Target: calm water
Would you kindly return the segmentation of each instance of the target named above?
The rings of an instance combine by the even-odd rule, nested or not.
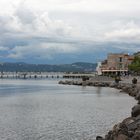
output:
[[[0,80],[0,140],[94,140],[97,135],[101,134],[105,134],[114,124],[130,115],[131,108],[135,103],[134,99],[130,97],[125,94],[119,93],[117,90],[109,88],[80,87],[76,86],[68,86],[58,85],[57,81],[47,80]]]

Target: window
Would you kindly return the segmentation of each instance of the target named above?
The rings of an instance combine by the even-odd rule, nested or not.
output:
[[[122,57],[120,57],[119,60],[119,62],[122,62]]]

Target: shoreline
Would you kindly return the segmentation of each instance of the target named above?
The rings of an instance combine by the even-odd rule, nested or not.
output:
[[[124,119],[121,123],[115,124],[113,128],[103,137],[102,136],[98,136],[97,135],[96,140],[140,140],[140,85],[132,85],[134,84],[124,82],[122,83],[117,84],[112,81],[100,81],[102,82],[89,80],[87,81],[73,81],[75,80],[70,81],[66,80],[67,81],[59,81],[59,84],[70,85],[87,86],[102,87],[106,87],[115,88],[119,90],[121,91],[119,92],[124,92],[131,96],[135,98],[138,102],[133,108],[132,106],[131,116],[127,118]]]

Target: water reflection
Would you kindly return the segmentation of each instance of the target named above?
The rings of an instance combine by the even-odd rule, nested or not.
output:
[[[97,91],[96,89],[96,93],[100,96],[102,87],[96,87]]]
[[[58,85],[57,81],[37,80],[4,80],[0,82],[0,113],[1,111],[0,120],[0,139],[25,140],[64,140],[84,140],[84,139],[88,140],[93,139],[98,135],[102,134],[108,131],[108,129],[112,127],[112,125],[126,117],[130,112],[130,108],[134,105],[135,101],[127,95],[118,93],[118,91],[114,89],[102,88],[87,87],[73,86],[68,86]]]

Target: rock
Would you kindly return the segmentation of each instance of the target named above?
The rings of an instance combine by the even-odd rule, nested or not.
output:
[[[118,134],[121,134],[128,135],[128,129],[126,125],[127,124],[121,123],[120,126],[120,131],[119,129]]]
[[[140,104],[140,100],[138,100],[138,104]]]
[[[140,131],[140,117],[136,117],[134,121],[134,122],[131,123],[127,125],[128,131],[133,131],[134,132],[139,129]]]
[[[137,97],[136,96],[138,92],[137,88],[135,88],[129,87],[126,92],[131,96],[133,97]]]
[[[113,131],[109,131],[107,135],[105,135],[105,140],[112,140],[113,138]]]
[[[132,137],[131,138],[134,136],[135,132],[133,131],[128,131],[128,137]]]
[[[136,116],[140,115],[140,105],[137,105],[132,108],[132,112],[131,113],[132,117],[138,117]]]
[[[125,119],[124,119],[122,123],[126,125],[127,126],[130,124],[134,122],[134,118],[130,117]]]
[[[120,84],[115,88],[119,89],[122,89],[122,86]]]
[[[139,91],[136,96],[135,98],[136,100],[140,100],[140,91]]]
[[[137,130],[132,138],[134,140],[140,140],[140,131],[138,129],[138,132]]]
[[[135,98],[136,95],[137,97],[138,91],[138,90],[139,89],[135,88],[131,90],[134,90],[132,92]]]
[[[135,97],[136,96],[136,92],[134,91],[133,91],[129,93],[130,96]]]
[[[59,84],[64,84],[64,81],[59,81]]]
[[[113,132],[118,133],[118,132],[120,129],[120,127],[121,123],[117,124],[113,127]]]
[[[134,122],[132,123],[128,125],[127,124],[128,131],[133,131],[134,132],[137,128],[137,122]]]
[[[118,86],[117,85],[117,84],[113,82],[112,83],[111,82],[109,86],[113,88]]]
[[[97,135],[96,140],[104,140],[103,137],[99,136],[98,137]]]
[[[127,92],[130,87],[128,86],[123,86],[122,89],[122,91]]]
[[[135,121],[136,121],[140,120],[140,116],[139,114],[136,118],[135,116]]]
[[[117,138],[113,140],[128,140],[128,136],[127,136],[123,134],[119,134]]]

